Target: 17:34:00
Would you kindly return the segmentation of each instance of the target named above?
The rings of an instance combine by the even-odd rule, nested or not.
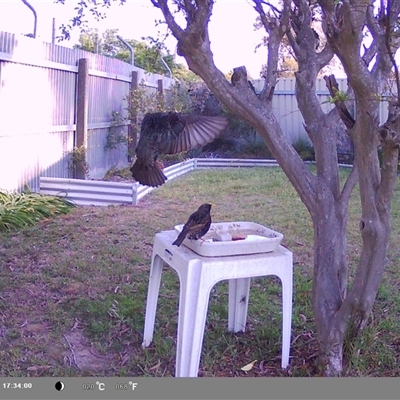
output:
[[[28,382],[29,383],[13,382],[4,382],[3,385],[3,389],[28,389],[32,388],[32,383]]]

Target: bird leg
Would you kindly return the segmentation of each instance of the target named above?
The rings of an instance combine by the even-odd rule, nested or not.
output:
[[[164,169],[164,164],[161,162],[157,160],[155,161],[159,168],[162,170]]]
[[[197,239],[201,241],[200,246],[205,242],[207,241],[201,238]]]

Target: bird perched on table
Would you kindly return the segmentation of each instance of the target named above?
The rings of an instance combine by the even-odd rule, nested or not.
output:
[[[210,228],[212,222],[210,213],[212,205],[205,203],[200,206],[197,211],[190,215],[182,230],[179,234],[177,238],[172,244],[179,247],[185,238],[187,237],[192,240],[196,240],[199,239],[207,233]]]
[[[141,127],[140,138],[136,150],[136,161],[130,168],[133,178],[141,184],[155,187],[163,184],[167,178],[162,172],[163,164],[157,160],[159,154],[174,154],[203,146],[216,138],[228,124],[226,118],[219,116],[201,116],[171,112],[163,113],[149,113],[144,116]]]

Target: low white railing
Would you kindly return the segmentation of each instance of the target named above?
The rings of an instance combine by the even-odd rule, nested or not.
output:
[[[276,166],[280,166],[275,160],[257,159],[230,159],[208,158],[198,158],[194,160],[195,169],[216,168],[244,167],[257,167]]]

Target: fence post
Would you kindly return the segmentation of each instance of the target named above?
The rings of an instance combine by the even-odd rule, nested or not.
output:
[[[157,82],[157,92],[158,104],[161,105],[163,101],[164,95],[163,85],[163,81],[162,79],[158,79]]]
[[[162,95],[163,93],[163,81],[162,79],[158,79],[157,84],[157,89],[158,95]]]
[[[133,114],[129,116],[131,120],[128,126],[128,162],[131,162],[131,159],[135,152],[136,147],[138,138],[137,119],[137,114]],[[130,86],[129,93],[129,108],[131,111],[131,101],[132,91],[137,90],[138,88],[138,71],[132,71]]]
[[[138,185],[139,184],[135,183],[132,186],[132,205],[137,205],[138,203],[137,195]]]
[[[82,148],[82,153],[79,151],[81,157],[75,166],[76,170],[76,178],[81,179],[86,179],[86,156],[88,117],[88,76],[89,78],[88,69],[88,59],[83,58],[78,60],[78,73],[77,96],[76,128],[76,148]]]

